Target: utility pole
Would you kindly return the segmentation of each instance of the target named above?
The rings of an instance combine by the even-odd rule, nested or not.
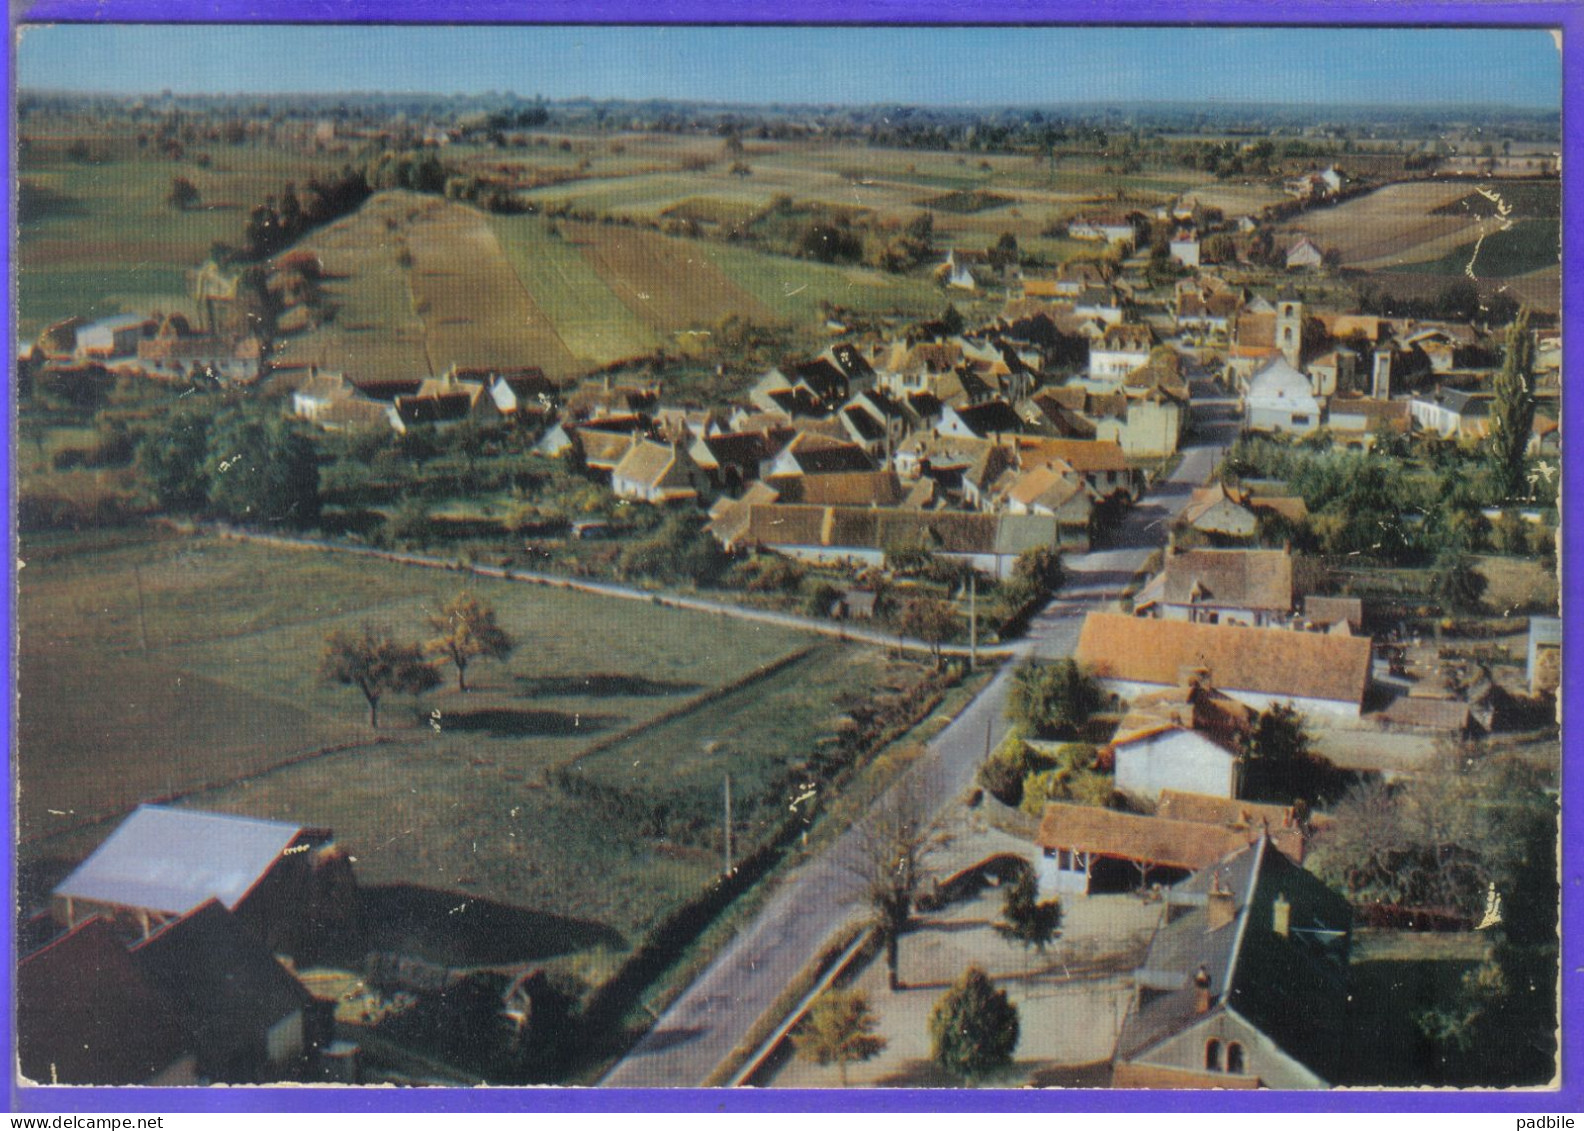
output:
[[[140,567],[134,565],[134,573],[136,585],[140,644],[143,652],[147,653],[149,648],[147,635],[144,596]]]
[[[724,780],[724,874],[729,875],[733,869],[732,816],[732,803],[730,777],[728,772]]]
[[[976,572],[971,572],[970,577],[970,645],[969,668],[970,673],[976,671],[977,661],[977,619],[976,596]]]

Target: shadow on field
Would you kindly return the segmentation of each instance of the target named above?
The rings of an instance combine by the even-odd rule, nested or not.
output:
[[[598,673],[582,676],[517,677],[519,693],[525,696],[567,697],[582,696],[599,698],[616,697],[655,697],[701,691],[701,685],[691,682],[651,679],[643,676],[606,673]]]
[[[368,950],[415,956],[429,962],[450,967],[517,964],[602,946],[618,950],[628,945],[622,935],[607,925],[508,906],[489,900],[412,885],[398,884],[366,887],[361,892]]]
[[[444,714],[443,726],[446,731],[480,732],[499,737],[562,736],[584,733],[595,733],[608,728],[620,720],[617,716],[498,708]]]

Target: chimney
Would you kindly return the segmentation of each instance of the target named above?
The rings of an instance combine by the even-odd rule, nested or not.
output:
[[[1209,1012],[1212,999],[1211,988],[1211,977],[1206,965],[1200,965],[1193,978],[1195,990],[1195,1013],[1202,1014]]]
[[[1220,872],[1215,872],[1212,877],[1211,885],[1207,899],[1207,932],[1213,932],[1231,923],[1236,915],[1235,897],[1231,891],[1224,886]]]
[[[1291,905],[1285,898],[1283,894],[1279,893],[1273,905],[1273,913],[1272,928],[1275,934],[1283,938],[1288,938],[1290,931]]]

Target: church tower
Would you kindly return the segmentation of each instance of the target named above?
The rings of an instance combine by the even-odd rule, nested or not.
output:
[[[1303,329],[1303,304],[1295,299],[1282,298],[1277,301],[1276,328],[1276,345],[1281,351],[1290,366],[1296,369],[1301,368]]]

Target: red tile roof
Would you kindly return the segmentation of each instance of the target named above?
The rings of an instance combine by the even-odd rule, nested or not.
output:
[[[1075,658],[1102,678],[1166,686],[1181,684],[1186,673],[1207,670],[1210,684],[1228,693],[1244,692],[1280,698],[1312,698],[1360,705],[1369,682],[1371,643],[1368,639],[1274,629],[1233,627],[1141,618],[1109,613],[1090,613],[1084,622]]]

